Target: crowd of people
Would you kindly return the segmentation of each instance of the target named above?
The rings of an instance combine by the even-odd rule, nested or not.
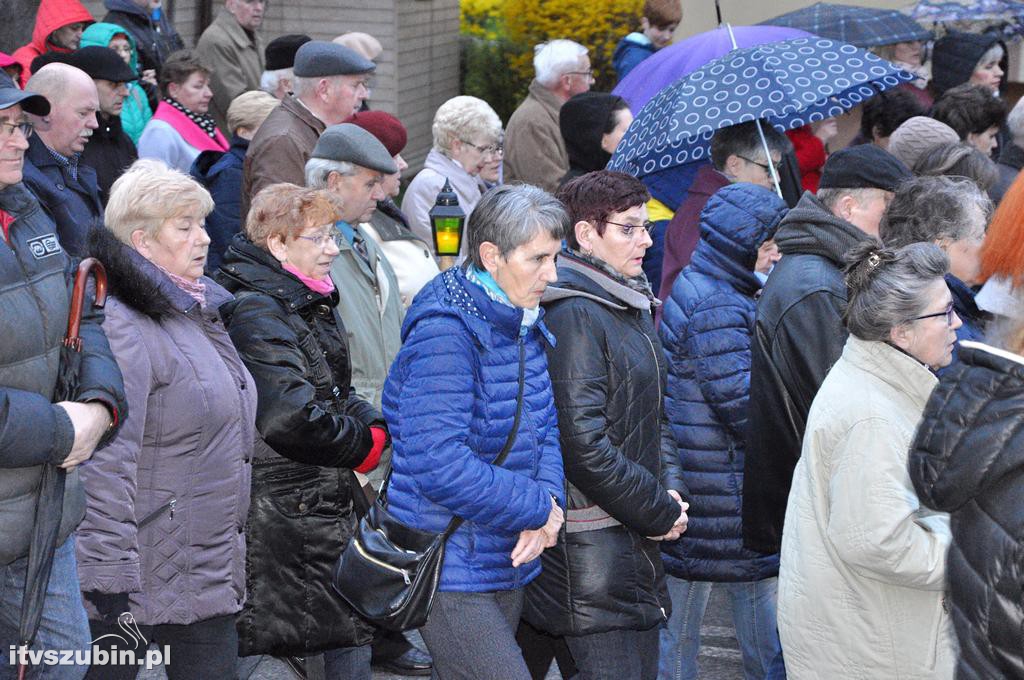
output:
[[[952,33],[937,41],[926,64],[918,42],[878,49],[916,78],[865,103],[859,139],[838,149],[835,119],[782,133],[763,120],[717,129],[708,159],[669,200],[662,184],[605,169],[634,118],[623,98],[595,91],[588,47],[564,38],[537,45],[529,93],[505,125],[487,101],[458,95],[436,109],[426,163],[402,191],[408,131],[396,116],[372,108],[372,80],[383,45],[363,32],[327,41],[291,34],[262,42],[263,0],[231,0],[189,50],[156,0],[105,0],[109,13],[98,24],[78,0],[43,0],[32,41],[7,59],[0,86],[0,296],[5,301],[0,368],[0,645],[11,650],[0,677],[133,678],[138,665],[29,662],[28,650],[130,650],[127,625],[147,642],[171,648],[170,680],[236,677],[241,657],[278,656],[301,677],[368,680],[375,664],[402,674],[473,680],[543,679],[554,660],[566,679],[698,678],[702,620],[714,587],[729,597],[746,679],[1024,677],[1023,518],[1017,499],[1024,376],[1024,178],[1024,103],[1010,108],[1002,97],[1006,47],[996,36]],[[449,540],[422,642],[373,625],[333,590],[334,571],[359,522],[380,494],[397,522],[430,533],[462,520]],[[57,397],[75,266],[84,257],[102,263],[110,296],[103,310],[85,304],[73,395]],[[683,15],[677,0],[646,0],[637,31],[624,37],[614,55],[620,78],[668,41]],[[429,212],[447,185],[468,217],[455,266],[441,269]],[[42,619],[31,641],[19,638],[20,614],[37,588],[37,523],[56,510],[56,550],[42,586]],[[57,508],[39,488],[55,469],[65,487]],[[799,191],[786,193],[776,181],[787,166]]]

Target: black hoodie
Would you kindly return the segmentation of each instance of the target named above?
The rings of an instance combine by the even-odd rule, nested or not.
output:
[[[936,99],[948,89],[969,81],[979,61],[992,46],[998,44],[1003,47],[1003,58],[999,65],[1006,74],[1008,59],[1006,46],[999,36],[990,33],[976,34],[952,31],[936,42],[932,54],[932,76],[931,87],[935,95]],[[1006,77],[1000,83],[1000,92],[1005,89]]]
[[[565,142],[570,168],[561,182],[563,184],[576,177],[595,171],[604,169],[611,158],[611,154],[601,147],[601,141],[617,106],[624,107],[625,103],[621,97],[607,93],[597,92],[586,92],[574,96],[563,105],[559,114],[560,130]]]

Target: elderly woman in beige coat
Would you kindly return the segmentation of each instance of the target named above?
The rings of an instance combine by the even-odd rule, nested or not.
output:
[[[907,470],[909,445],[936,380],[933,370],[949,364],[959,321],[943,277],[949,265],[947,256],[935,245],[919,243],[892,250],[870,241],[851,254],[846,278],[850,293],[846,324],[851,334],[840,357],[827,376],[812,404],[786,513],[779,580],[778,622],[788,677],[796,680],[845,678],[903,680],[942,680],[954,677],[955,651],[949,617],[943,604],[946,553],[951,540],[949,516],[921,507]]]

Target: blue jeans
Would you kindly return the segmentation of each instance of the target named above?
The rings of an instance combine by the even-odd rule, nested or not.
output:
[[[90,631],[79,588],[73,535],[56,549],[39,628],[31,650],[67,650],[80,651],[83,658],[91,643]],[[19,644],[18,633],[28,558],[26,556],[0,568],[0,672],[0,680],[17,678],[17,663],[11,664],[10,649]],[[45,678],[49,680],[81,680],[88,670],[88,666],[58,665],[29,666],[28,678]]]
[[[371,664],[372,649],[370,644],[357,647],[347,647],[324,651],[325,676],[326,680],[371,680],[372,675]]]
[[[742,655],[745,680],[763,680],[781,650],[776,624],[777,577],[754,582],[718,583],[688,581],[667,576],[667,582],[672,604],[672,615],[661,633],[660,680],[695,680],[698,676],[698,655],[700,644],[700,631],[712,586],[726,589],[732,603],[733,619]]]

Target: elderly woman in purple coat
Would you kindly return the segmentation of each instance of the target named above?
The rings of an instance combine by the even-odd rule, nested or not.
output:
[[[106,265],[111,291],[103,327],[124,378],[129,410],[118,436],[80,470],[88,505],[77,539],[80,580],[94,639],[106,635],[99,646],[147,646],[125,634],[125,627],[162,647],[171,646],[175,658],[166,668],[170,680],[233,677],[238,645],[234,619],[244,600],[245,537],[243,530],[249,504],[251,459],[255,440],[256,390],[216,311],[231,295],[203,274],[209,241],[203,222],[214,206],[210,194],[194,180],[159,161],[138,161],[113,184],[106,214],[107,229],[93,233],[90,252]],[[94,666],[88,677],[135,678],[136,666]]]

